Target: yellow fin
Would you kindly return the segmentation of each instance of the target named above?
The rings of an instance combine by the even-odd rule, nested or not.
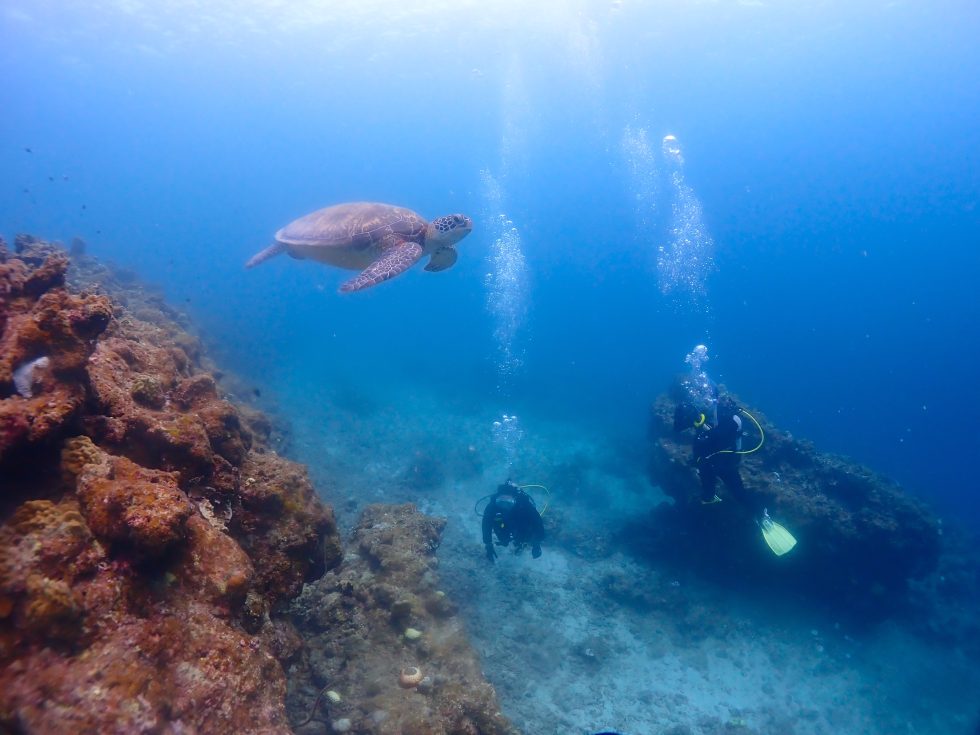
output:
[[[781,556],[793,549],[797,542],[793,536],[786,528],[770,519],[766,518],[762,523],[761,526],[764,539],[775,555]]]

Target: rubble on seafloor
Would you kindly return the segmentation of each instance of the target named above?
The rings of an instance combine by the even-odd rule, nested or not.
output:
[[[279,456],[271,447],[274,429],[264,414],[228,400],[198,339],[185,332],[179,315],[132,278],[110,271],[80,251],[69,257],[59,246],[19,235],[12,253],[0,237],[0,731],[17,733],[66,732],[170,733],[289,733],[304,718],[286,708],[287,671],[307,671],[313,655],[286,610],[308,581],[349,572],[332,511],[318,499],[302,467]],[[456,698],[445,698],[448,709],[431,712],[433,732],[500,732],[504,729],[464,729],[497,703],[475,667]],[[317,629],[316,645],[345,645],[350,668],[382,654],[371,630]],[[416,716],[417,708],[395,701],[385,704],[392,722]],[[460,636],[456,652],[466,661],[467,643]],[[422,518],[412,529],[439,521]],[[405,588],[400,597],[425,593]]]
[[[705,506],[700,503],[700,486],[696,470],[691,464],[691,433],[673,431],[673,408],[682,396],[663,395],[652,405],[650,476],[675,503],[661,505],[634,530],[635,545],[642,553],[681,559],[718,578],[738,579],[742,585],[753,581],[793,591],[802,598],[823,602],[858,619],[873,620],[890,615],[905,605],[910,581],[925,577],[935,570],[941,553],[941,525],[927,507],[889,479],[843,457],[818,452],[810,442],[796,439],[772,424],[762,412],[749,408],[765,432],[764,450],[742,456],[741,473],[747,489],[760,499],[773,518],[788,527],[800,543],[785,557],[774,557],[761,541],[754,517],[718,484],[726,502]]]

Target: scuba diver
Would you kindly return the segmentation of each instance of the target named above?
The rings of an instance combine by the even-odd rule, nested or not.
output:
[[[488,560],[493,564],[497,556],[493,542],[493,533],[497,538],[497,545],[506,546],[513,540],[515,551],[519,551],[527,545],[531,546],[533,558],[539,558],[542,552],[540,544],[544,536],[543,522],[532,497],[509,479],[498,487],[496,493],[491,496],[482,516],[482,534]]]
[[[796,540],[784,527],[772,520],[757,498],[751,495],[744,485],[739,470],[741,456],[757,451],[765,441],[761,425],[746,411],[738,407],[732,398],[725,396],[717,399],[709,412],[713,414],[711,418],[690,402],[677,404],[674,415],[674,431],[680,432],[692,427],[695,431],[692,449],[692,464],[696,467],[702,488],[701,503],[707,505],[718,503],[723,499],[714,492],[719,478],[738,501],[747,508],[762,530],[765,541],[778,557],[795,547]],[[759,444],[750,450],[742,450],[743,414],[755,424],[759,432]]]

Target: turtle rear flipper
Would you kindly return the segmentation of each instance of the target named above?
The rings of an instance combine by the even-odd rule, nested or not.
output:
[[[457,260],[458,254],[455,248],[451,246],[444,246],[433,252],[428,263],[423,269],[430,272],[438,272],[450,268]]]
[[[286,248],[285,244],[278,241],[255,255],[245,263],[245,268],[251,268],[263,262],[284,252]]]
[[[342,284],[339,289],[342,294],[366,289],[400,274],[414,265],[420,258],[423,251],[421,246],[414,242],[403,242],[388,249],[382,257],[372,263],[356,277]]]

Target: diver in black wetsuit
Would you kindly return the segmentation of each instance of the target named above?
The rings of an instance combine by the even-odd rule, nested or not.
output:
[[[701,503],[706,505],[720,502],[721,498],[714,491],[719,478],[740,503],[750,510],[754,518],[761,519],[765,512],[759,501],[746,490],[739,471],[742,430],[742,422],[738,408],[730,398],[724,397],[717,401],[714,423],[706,414],[689,403],[681,403],[676,407],[674,417],[674,430],[679,432],[689,428],[695,428],[692,460],[697,469],[702,489]]]
[[[507,481],[499,486],[495,494],[491,497],[482,515],[482,534],[488,560],[493,563],[497,556],[493,542],[493,533],[497,538],[496,545],[507,546],[512,540],[516,551],[527,545],[531,546],[533,559],[541,556],[541,542],[544,536],[544,529],[541,517],[531,497],[511,481]]]

